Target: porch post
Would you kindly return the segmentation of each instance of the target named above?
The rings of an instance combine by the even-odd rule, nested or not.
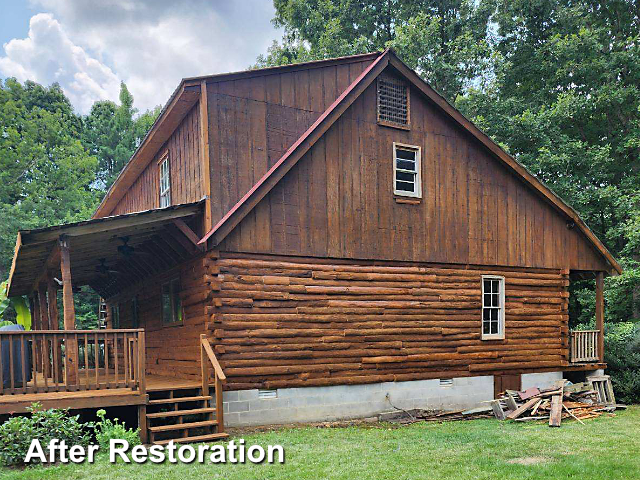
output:
[[[598,349],[599,361],[604,363],[604,276],[603,272],[597,272],[596,277],[596,328],[599,332],[598,337]]]
[[[59,314],[57,302],[57,287],[51,275],[49,275],[47,279],[47,296],[49,315],[49,330],[59,330]],[[60,342],[56,342],[55,348],[57,349],[57,358],[62,359],[62,350]],[[58,370],[57,373],[59,378],[63,378],[63,366],[61,361],[59,364],[55,366]]]
[[[59,239],[60,255],[60,263],[63,288],[64,331],[75,330],[75,313],[70,266],[70,256],[68,239],[62,235]],[[65,333],[66,379],[67,385],[76,385],[78,380],[78,353],[76,339],[71,335]]]
[[[31,308],[32,318],[32,325],[31,327],[33,331],[40,330],[40,314],[39,312],[40,304],[37,297],[37,293],[34,291],[29,297],[30,304]],[[41,342],[36,341],[36,358],[33,360],[36,366],[36,372],[42,372],[42,363],[41,359],[42,357]]]
[[[46,290],[44,285],[40,284],[38,287],[38,295],[40,319],[39,322],[42,330],[46,330],[50,329],[49,310],[47,303]],[[50,341],[44,338],[43,346],[44,374],[49,379],[52,375],[51,363],[49,354],[50,350]]]

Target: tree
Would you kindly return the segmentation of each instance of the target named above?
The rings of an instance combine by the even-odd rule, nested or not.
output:
[[[278,27],[284,27],[285,33],[281,43],[275,42],[266,54],[258,58],[257,66],[277,65],[374,51],[392,47],[437,90],[451,102],[489,69],[492,52],[488,24],[495,7],[492,0],[481,2],[469,0],[275,0],[276,16],[273,23]]]
[[[87,150],[99,160],[96,175],[96,185],[101,191],[106,191],[114,181],[148,131],[160,112],[160,108],[148,111],[136,117],[138,111],[133,106],[133,98],[125,84],[121,82],[121,88],[119,97],[120,105],[108,100],[95,102],[89,114],[84,120],[82,139]]]
[[[637,297],[634,305],[633,291],[638,289],[640,273],[637,269],[640,208],[640,46],[637,0],[619,0],[599,3],[549,0],[501,0],[495,18],[498,31],[494,70],[495,76],[486,88],[473,90],[458,100],[457,106],[580,213],[596,234],[625,266],[625,276],[609,280],[608,322],[638,318]],[[591,318],[593,295],[590,285],[573,284],[572,322],[584,322]]]
[[[97,204],[98,196],[93,186],[97,162],[95,158],[87,153],[79,139],[82,123],[80,118],[73,113],[70,103],[57,84],[46,87],[27,81],[22,85],[14,79],[6,79],[0,86],[0,277],[5,278],[11,261],[17,231],[89,218]]]

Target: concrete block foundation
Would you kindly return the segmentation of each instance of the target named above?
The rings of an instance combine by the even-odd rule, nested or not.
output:
[[[342,420],[369,417],[398,408],[409,409],[413,408],[450,410],[475,407],[481,402],[493,399],[493,376],[457,377],[444,382],[438,379],[401,382],[390,382],[360,385],[345,385],[321,387],[286,388],[268,392],[255,389],[239,391],[224,392],[225,425],[230,426],[243,426]]]

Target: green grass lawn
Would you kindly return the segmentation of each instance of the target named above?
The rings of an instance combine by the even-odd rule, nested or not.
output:
[[[553,429],[542,423],[519,423],[484,420],[443,423],[420,423],[401,427],[378,425],[337,428],[288,428],[243,436],[248,444],[282,444],[286,450],[285,465],[155,464],[134,465],[110,464],[104,456],[94,464],[36,467],[20,470],[0,469],[0,479],[59,480],[87,479],[103,480],[272,479],[302,480],[307,479],[445,479],[449,480],[502,479],[573,479],[588,480],[611,479],[640,479],[640,406],[620,412],[613,418],[604,416],[581,425],[574,421],[566,421],[560,429]]]

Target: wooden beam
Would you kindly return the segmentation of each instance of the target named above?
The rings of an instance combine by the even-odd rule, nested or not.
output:
[[[57,286],[54,280],[50,277],[47,283],[47,295],[49,314],[49,330],[55,330],[59,329],[59,315],[57,301]]]
[[[200,248],[201,246],[199,244],[200,238],[193,231],[182,219],[176,219],[172,222],[196,247]]]
[[[75,317],[75,311],[72,285],[69,240],[62,235],[59,239],[60,255],[60,263],[63,287],[64,330],[76,330]],[[69,336],[65,338],[66,370],[66,381],[67,385],[77,385],[78,379],[78,356],[77,343]]]
[[[212,228],[212,207],[211,203],[210,170],[209,135],[208,101],[207,92],[207,80],[202,80],[200,86],[199,112],[200,114],[199,122],[200,126],[200,150],[202,170],[201,169],[202,188],[205,198],[204,231],[207,232]]]
[[[599,332],[598,339],[598,354],[600,362],[604,362],[604,276],[603,272],[597,272],[596,279],[596,328]]]

